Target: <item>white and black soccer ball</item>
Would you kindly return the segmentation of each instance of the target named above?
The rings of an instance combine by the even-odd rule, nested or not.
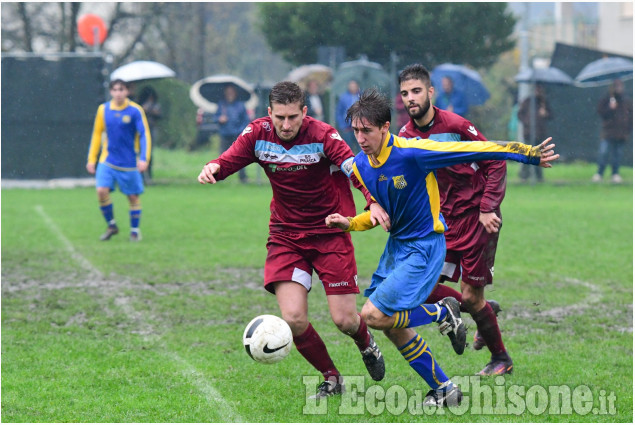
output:
[[[250,321],[245,330],[243,336],[243,343],[248,355],[257,362],[269,364],[278,362],[287,357],[291,350],[293,339],[290,327],[283,319],[273,315],[262,315],[256,317]]]

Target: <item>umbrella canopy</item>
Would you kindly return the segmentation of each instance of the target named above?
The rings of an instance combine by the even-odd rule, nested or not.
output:
[[[593,87],[607,85],[617,79],[625,80],[633,78],[633,62],[623,58],[617,57],[611,57],[609,58],[604,58],[591,62],[585,66],[575,78],[575,85],[579,87]]]
[[[432,83],[435,88],[440,91],[442,79],[444,77],[448,77],[452,79],[455,90],[462,92],[468,105],[480,105],[485,103],[490,97],[490,93],[484,85],[480,75],[477,71],[473,70],[461,65],[447,63],[438,66],[432,71],[431,76]]]
[[[168,67],[160,63],[151,61],[134,61],[118,68],[113,71],[110,76],[111,81],[118,79],[129,82],[151,79],[175,77],[176,73]]]
[[[549,67],[547,68],[530,68],[520,72],[520,73],[515,76],[515,81],[519,83],[533,83],[542,84],[565,85],[573,85],[573,79],[560,69],[553,67]]]
[[[252,85],[246,82],[238,77],[229,75],[214,75],[197,81],[190,89],[190,98],[194,104],[207,112],[215,113],[218,107],[218,102],[224,98],[224,89],[229,85],[235,88],[237,95],[237,100],[245,102],[246,109],[253,109],[257,107],[258,103],[258,98]]]
[[[303,90],[307,89],[308,82],[311,80],[315,80],[320,87],[321,91],[332,80],[333,74],[332,68],[319,64],[312,64],[308,65],[304,65],[294,69],[289,73],[286,79],[289,81],[296,82]]]
[[[380,64],[368,61],[365,57],[355,61],[345,62],[341,64],[335,73],[332,85],[332,90],[335,94],[339,95],[347,90],[347,86],[350,80],[356,80],[359,84],[362,91],[371,87],[376,87],[385,94],[389,93],[391,80],[390,76],[383,68]]]

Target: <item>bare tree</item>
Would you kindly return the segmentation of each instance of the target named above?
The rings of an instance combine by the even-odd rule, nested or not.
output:
[[[23,2],[19,2],[18,7],[19,13],[22,20],[23,25],[24,39],[24,47],[27,52],[33,52],[33,42],[31,24],[31,20],[26,8],[27,4]]]

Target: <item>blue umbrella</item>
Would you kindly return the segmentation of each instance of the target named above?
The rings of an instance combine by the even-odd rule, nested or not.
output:
[[[549,84],[560,85],[573,85],[573,79],[567,74],[558,68],[552,67],[546,68],[530,68],[523,71],[516,75],[515,81],[519,83]]]
[[[633,62],[623,58],[617,57],[603,58],[592,62],[586,65],[580,72],[575,79],[575,85],[579,87],[593,87],[607,85],[616,79],[626,80],[633,77]]]
[[[476,71],[463,66],[449,63],[446,63],[435,67],[431,74],[432,85],[440,90],[442,78],[447,76],[452,79],[455,89],[463,93],[468,105],[480,105],[485,103],[490,97],[490,93],[484,85],[481,78],[480,74]]]

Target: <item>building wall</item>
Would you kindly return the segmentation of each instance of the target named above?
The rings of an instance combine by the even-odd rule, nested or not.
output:
[[[606,51],[629,56],[633,56],[633,2],[627,2],[619,3],[611,2],[609,3],[599,2],[598,50]]]

